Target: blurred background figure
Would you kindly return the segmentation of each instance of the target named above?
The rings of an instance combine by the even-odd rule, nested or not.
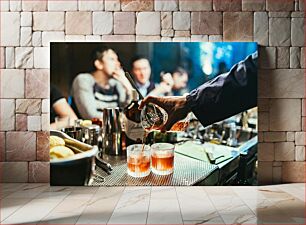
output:
[[[72,86],[72,105],[79,117],[85,119],[100,118],[103,108],[107,108],[124,107],[129,104],[130,95],[132,89],[131,85],[125,76],[124,72],[121,67],[117,54],[111,49],[106,47],[102,47],[93,51],[92,58],[92,63],[93,67],[91,73],[80,73],[74,80]]]
[[[50,93],[50,125],[51,129],[56,129],[61,125],[57,124],[60,121],[67,121],[67,123],[69,123],[69,121],[73,121],[77,119],[78,119],[75,113],[68,103],[66,99],[55,85],[51,84]],[[66,127],[64,126],[69,125],[71,124],[64,124],[61,126]]]
[[[151,95],[154,96],[164,96],[170,93],[173,86],[173,80],[171,74],[167,73],[168,74],[162,74],[161,77],[161,82],[158,84],[156,84],[150,80],[151,76],[151,72],[152,72],[150,63],[148,59],[142,56],[137,56],[132,59],[131,64],[131,73],[134,79],[139,90],[143,96]]]
[[[226,63],[224,61],[220,61],[222,62],[219,62],[218,66],[218,70],[216,74],[217,74],[217,76],[221,74],[223,74],[229,71],[228,70]]]
[[[187,86],[189,77],[187,71],[182,68],[183,67],[179,67],[175,69],[172,74],[173,83],[172,92],[171,94],[175,96],[180,96],[186,94],[188,91]]]

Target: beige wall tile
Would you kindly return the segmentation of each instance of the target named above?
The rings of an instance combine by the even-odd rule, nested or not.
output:
[[[114,15],[114,34],[135,34],[136,15],[135,14],[134,12],[115,12]]]
[[[294,161],[295,157],[295,149],[294,142],[277,142],[279,143],[275,143],[274,147],[275,155],[275,160],[278,161]]]
[[[160,12],[139,12],[137,15],[136,30],[136,34],[139,35],[160,35],[161,26],[160,17]],[[147,22],[150,21],[150,26],[147,25]]]
[[[244,12],[240,13],[236,12],[225,12],[223,15],[223,32],[224,38],[223,36],[224,41],[253,41],[253,14],[250,12]]]
[[[0,178],[2,183],[3,182],[12,182],[16,183],[20,182],[25,183],[23,182],[28,182],[28,162],[0,162],[0,164],[1,170],[3,175]]]
[[[274,99],[276,100],[271,100],[270,119],[270,130],[273,131],[300,131],[301,129],[301,100],[297,99]]]
[[[292,46],[301,46],[299,47],[305,46],[305,39],[304,30],[305,32],[304,26],[305,28],[304,22],[304,18],[292,18],[291,23],[291,38]]]
[[[50,42],[63,42],[65,39],[65,33],[62,31],[44,31],[46,32],[42,32],[42,45],[45,46],[50,46]]]
[[[121,0],[121,7],[122,11],[153,11],[154,7],[154,1],[152,0]]]
[[[265,0],[242,0],[242,10],[245,11],[264,11],[265,9]]]
[[[169,29],[165,30],[161,30],[161,36],[164,37],[173,37],[174,35],[174,30],[172,29]]]
[[[34,132],[7,132],[6,135],[6,157],[7,161],[32,161],[36,160],[36,133]]]
[[[221,35],[209,35],[208,39],[209,37],[209,40],[207,41],[212,42],[222,42],[223,40],[223,36]]]
[[[217,35],[222,34],[222,13],[218,12],[192,12],[191,15],[191,34],[201,35],[204,34],[213,35]]]
[[[275,69],[276,67],[276,48],[274,47],[260,47],[259,50],[259,55],[258,64],[259,68],[264,69]]]
[[[102,11],[104,8],[104,0],[78,0],[78,7],[79,11]],[[110,0],[105,0],[108,1]]]
[[[91,34],[93,33],[92,28],[92,13],[90,12],[66,12],[65,23],[65,34],[70,35],[82,35]],[[103,24],[102,22],[100,25],[102,28],[101,24]]]
[[[15,129],[15,100],[13,99],[0,99],[0,108],[1,106],[0,115],[0,119],[1,117],[0,124],[0,131],[10,131]]]
[[[208,40],[208,35],[191,35],[191,41],[198,42],[207,42]]]
[[[38,131],[42,130],[41,117],[42,116],[29,116],[27,117],[28,131]]]
[[[272,46],[290,46],[291,42],[290,33],[290,18],[270,18],[269,21],[269,45]]]
[[[21,46],[31,46],[32,40],[32,28],[30,27],[21,27],[20,45]]]
[[[12,1],[12,0],[10,2],[10,11],[12,12],[17,11],[21,11],[22,9],[22,1],[20,0],[16,0]]]
[[[179,7],[180,11],[212,11],[213,3],[212,5],[213,0],[193,0],[192,3],[193,4],[190,4],[190,0],[179,0]]]
[[[41,100],[39,99],[16,99],[16,113],[21,113],[31,115],[39,115],[41,112]]]
[[[190,13],[188,12],[174,12],[173,15],[173,29],[176,30],[190,30],[190,26],[191,22]]]
[[[305,146],[296,146],[295,149],[295,161],[305,161]]]
[[[260,112],[258,115],[258,130],[261,131],[268,131],[269,129],[269,113],[267,112]]]
[[[274,143],[259,143],[258,146],[258,160],[261,161],[270,161],[270,162],[274,161]]]
[[[228,1],[220,0],[213,0],[213,7],[214,11],[230,11],[232,12],[241,11],[242,7],[242,3],[241,0],[237,1],[238,0],[226,0]]]
[[[2,12],[0,16],[1,18],[1,33],[0,38],[2,47],[3,46],[19,46],[20,38],[20,13],[16,12]]]
[[[21,26],[27,27],[31,27],[32,25],[32,12],[21,12]]]
[[[0,159],[1,163],[3,161],[5,161],[5,132],[0,132]]]
[[[22,10],[25,11],[46,11],[47,9],[47,5],[48,1],[44,1],[30,0],[22,0]]]
[[[259,161],[258,164],[258,184],[261,185],[272,184],[272,178],[273,174],[272,171],[273,165],[272,167],[272,162],[265,162]]]
[[[50,129],[50,114],[48,113],[43,113],[41,116],[41,123],[42,129],[40,130],[45,131],[49,131]]]
[[[177,11],[178,9],[178,2],[180,1],[176,0],[168,0],[166,1],[154,1],[154,10],[157,11]]]
[[[301,63],[301,54],[300,56],[301,51],[299,47],[290,47],[290,68],[297,69],[301,68],[300,61]]]
[[[294,0],[288,0],[282,1],[284,0],[279,1],[271,0],[266,0],[266,7],[268,11],[293,11],[294,9]]]
[[[49,70],[39,69],[34,69],[32,70],[27,70],[26,73],[26,98],[49,98],[50,94],[50,75]]]
[[[77,11],[78,9],[78,0],[71,0],[67,1],[63,0],[48,0],[48,11]]]
[[[137,35],[136,38],[136,42],[159,42],[161,38],[160,36],[156,36],[152,35],[151,36],[143,35]]]
[[[107,42],[111,42],[109,41],[116,42],[135,42],[135,35],[103,35],[102,37],[102,41]]]
[[[42,32],[40,31],[35,31],[34,33],[33,31],[32,38],[32,43],[33,47],[38,47],[42,46]]]
[[[120,0],[106,0],[105,3],[105,11],[120,11],[121,7],[120,6]]]
[[[50,48],[48,47],[34,47],[34,68],[39,69],[51,68],[50,67]]]
[[[9,0],[2,0],[4,1],[0,1],[0,4],[1,12],[4,12],[9,11]]]
[[[82,42],[86,40],[85,35],[65,35],[65,41],[68,42]]]
[[[50,181],[50,163],[48,162],[40,162],[36,161],[38,162],[29,162],[29,182],[42,183],[49,183]]]
[[[254,15],[254,40],[256,43],[257,41],[259,45],[264,46],[268,46],[269,42],[269,35],[268,20],[268,16],[267,12],[255,12]]]
[[[290,142],[294,142],[295,140],[295,132],[287,132],[287,141]]]
[[[286,141],[286,132],[265,132],[264,135],[264,141],[267,142],[279,142]]]
[[[305,136],[305,132],[296,132],[295,135],[295,144],[297,145],[304,146],[306,145]]]
[[[261,112],[265,112],[269,111],[270,107],[270,99],[258,98],[258,111]]]
[[[305,90],[304,83],[305,80],[304,75],[304,70],[298,69],[291,70],[289,69],[278,69],[274,70],[259,70],[259,82],[258,80],[259,96],[261,98],[303,98],[305,94]]]
[[[27,131],[27,115],[25,114],[16,114],[16,131]]]
[[[93,34],[103,35],[106,34],[111,34],[113,30],[113,14],[110,12],[93,12]],[[103,26],[100,25],[103,24]]]
[[[6,62],[5,56],[6,52],[4,47],[0,47],[0,67],[1,69],[5,67],[5,60]]]
[[[33,31],[63,31],[65,28],[65,21],[64,12],[33,12]]]
[[[172,26],[173,22],[172,13],[170,12],[161,12],[161,29],[172,29],[173,25]]]
[[[1,76],[0,89],[0,97],[3,98],[23,98],[25,95],[25,85],[24,80],[25,76],[23,70],[11,69],[3,69],[1,70],[0,71]]]
[[[15,49],[15,67],[19,69],[22,68],[22,69],[31,68],[33,67],[33,47],[18,47],[16,48]]]
[[[50,158],[49,155],[50,148],[49,141],[50,134],[49,131],[39,131],[41,132],[37,132],[37,146],[36,159],[39,161],[49,161]]]
[[[282,182],[286,183],[289,182],[306,182],[305,175],[306,174],[305,171],[306,166],[305,164],[306,162],[284,162],[282,168]]]
[[[290,64],[290,48],[288,47],[277,47],[277,68],[289,68]]]

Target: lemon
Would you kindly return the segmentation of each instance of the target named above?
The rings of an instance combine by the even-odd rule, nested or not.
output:
[[[50,149],[56,146],[64,146],[65,144],[64,138],[63,140],[62,138],[55,136],[50,136]]]
[[[74,153],[70,148],[63,146],[56,146],[50,149],[50,158],[53,159],[67,158],[73,156],[74,154]]]

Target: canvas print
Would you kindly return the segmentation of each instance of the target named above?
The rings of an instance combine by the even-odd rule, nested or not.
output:
[[[220,42],[214,43],[206,42],[138,43],[96,42],[86,43],[52,42],[51,47],[50,130],[50,185],[105,186],[193,186],[216,185],[257,185],[257,130],[258,126],[257,101],[257,44],[252,42]]]

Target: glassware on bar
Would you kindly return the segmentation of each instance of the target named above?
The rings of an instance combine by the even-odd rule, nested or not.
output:
[[[150,173],[150,146],[141,144],[134,144],[136,145],[131,145],[127,147],[127,172],[130,176],[139,178],[140,177],[144,177],[149,175]]]
[[[175,146],[171,144],[167,143],[156,143],[151,146],[151,168],[152,172],[158,175],[167,175],[173,173],[174,169],[174,150]]]
[[[155,130],[159,130],[162,125],[165,124],[168,118],[168,115],[166,111],[160,107],[156,105],[150,103],[146,105],[145,105],[141,112],[140,121],[141,119],[141,124],[145,130],[150,131]]]

